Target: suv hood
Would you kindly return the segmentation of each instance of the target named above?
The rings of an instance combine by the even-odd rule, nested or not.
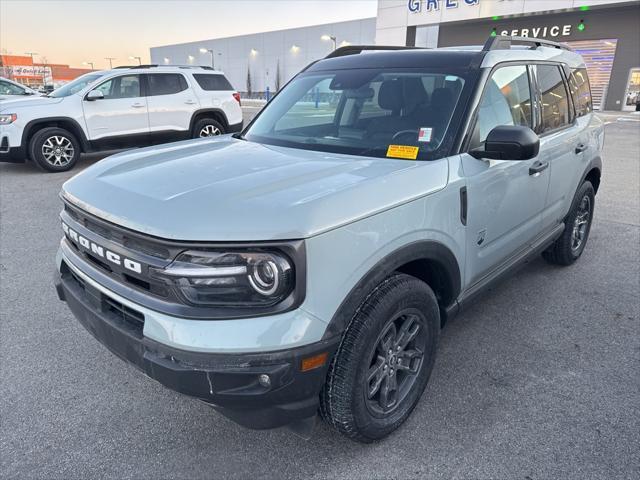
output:
[[[0,111],[5,111],[23,107],[32,107],[44,105],[56,104],[61,102],[64,98],[55,98],[36,95],[29,96],[6,96],[4,97],[0,96]]]
[[[116,155],[101,161],[72,178],[63,185],[62,196],[84,210],[106,220],[133,230],[168,239],[198,241],[250,241],[306,238],[354,221],[443,188],[447,183],[448,165],[446,159],[430,162],[422,162],[341,155],[265,145],[224,136],[213,139],[199,139],[136,150]]]

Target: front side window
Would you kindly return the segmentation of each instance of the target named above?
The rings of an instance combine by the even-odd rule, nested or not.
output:
[[[244,137],[250,141],[306,149],[375,157],[426,159],[438,158],[436,152],[448,135],[449,126],[466,81],[461,73],[442,71],[417,71],[413,69],[400,69],[396,71],[384,69],[354,69],[329,72],[311,72],[300,75],[287,85],[271,102],[249,128]],[[398,157],[395,152],[404,152]]]
[[[206,91],[230,91],[234,90],[232,86],[227,79],[223,75],[219,74],[193,74],[193,76],[201,88]]]
[[[471,139],[471,148],[479,148],[485,141],[490,131],[497,126],[506,125],[518,125],[532,127],[532,116],[530,84],[526,66],[504,66],[496,70],[487,82],[479,108],[476,122]]]
[[[536,78],[541,97],[542,134],[543,133],[567,126],[570,122],[569,106],[567,93],[561,73],[560,68],[555,65],[535,65]]]
[[[9,95],[25,95],[26,89],[12,83],[0,80],[0,94]]]
[[[104,96],[104,99],[111,99],[134,98],[141,96],[140,89],[140,75],[126,75],[124,76],[114,77],[98,86],[96,89],[102,92]]]
[[[101,74],[93,74],[86,74],[59,88],[50,93],[48,96],[56,98],[66,97],[73,94],[78,93],[85,89],[88,86],[94,83],[104,76]]]
[[[592,100],[589,81],[586,68],[579,68],[572,70],[569,76],[569,85],[578,117],[586,115],[592,111]]]
[[[151,74],[147,75],[149,87],[149,95],[151,96],[175,94],[185,90],[188,88],[186,81],[181,74],[169,73],[163,73],[159,74]]]

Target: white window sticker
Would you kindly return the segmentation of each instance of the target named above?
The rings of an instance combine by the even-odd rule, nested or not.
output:
[[[430,142],[432,137],[432,128],[430,127],[421,127],[419,131],[418,141],[421,142]]]

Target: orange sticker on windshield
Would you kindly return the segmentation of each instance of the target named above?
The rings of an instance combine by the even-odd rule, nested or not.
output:
[[[409,159],[414,160],[417,158],[419,147],[415,146],[401,145],[389,145],[386,155],[387,157],[394,158]]]

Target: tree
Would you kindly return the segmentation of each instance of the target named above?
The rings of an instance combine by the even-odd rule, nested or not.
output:
[[[247,72],[246,87],[247,93],[249,97],[251,96],[252,92],[251,73],[250,70],[250,64],[249,62]]]
[[[278,57],[277,61],[275,79],[275,86],[276,92],[280,90],[281,86],[280,66],[280,62]]]

